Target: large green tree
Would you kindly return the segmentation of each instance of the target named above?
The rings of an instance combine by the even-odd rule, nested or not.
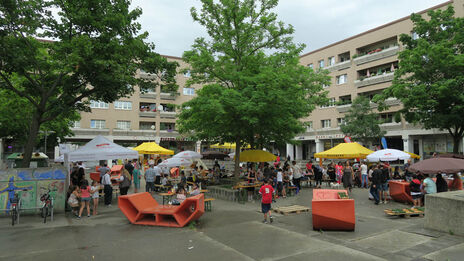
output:
[[[29,128],[25,145],[24,165],[28,166],[33,149],[37,142],[37,135],[42,125],[80,110],[88,111],[89,100],[100,100],[106,102],[112,102],[133,92],[133,85],[147,83],[135,77],[139,68],[160,76],[160,81],[172,88],[176,88],[174,80],[176,64],[167,62],[165,58],[154,52],[154,45],[146,42],[147,32],[140,33],[141,25],[135,21],[141,14],[141,8],[129,10],[130,0],[31,0],[27,1],[17,0],[5,0],[0,3],[0,89],[7,90],[24,99],[31,105]]]
[[[326,72],[316,72],[299,64],[299,54],[305,46],[293,44],[291,35],[294,31],[293,27],[277,21],[277,15],[270,11],[278,5],[278,0],[222,0],[218,1],[202,0],[201,12],[192,7],[191,13],[194,20],[205,27],[211,39],[197,38],[192,46],[192,50],[184,52],[183,58],[191,67],[191,78],[188,84],[203,84],[196,97],[183,105],[178,122],[180,132],[189,134],[200,140],[232,142],[236,143],[235,171],[237,175],[241,145],[246,143],[255,148],[263,148],[272,142],[281,143],[289,142],[304,129],[299,119],[308,116],[315,106],[326,101],[326,94],[322,89],[322,84],[328,84],[329,78]]]
[[[371,141],[378,141],[386,132],[380,128],[379,124],[382,123],[379,118],[378,114],[374,113],[371,106],[369,99],[367,97],[360,95],[355,98],[349,110],[346,114],[344,118],[345,123],[340,126],[341,131],[346,135],[356,140],[362,141],[364,143]]]
[[[376,98],[379,102],[389,97],[396,97],[405,105],[401,111],[408,122],[421,124],[425,129],[437,128],[443,130],[447,130],[452,137],[454,142],[453,152],[457,154],[464,131],[464,17],[454,17],[454,10],[451,5],[445,10],[428,11],[428,19],[418,14],[412,14],[411,19],[414,24],[413,30],[418,38],[403,33],[400,38],[404,48],[399,54],[399,68],[395,72],[395,76],[392,86],[386,89],[381,96]]]

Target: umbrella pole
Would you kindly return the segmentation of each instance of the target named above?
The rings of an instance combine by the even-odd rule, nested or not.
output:
[[[239,179],[240,173],[240,169],[239,165],[240,161],[240,153],[241,143],[240,139],[237,139],[236,144],[235,152],[235,156],[234,173],[235,181],[238,181]]]

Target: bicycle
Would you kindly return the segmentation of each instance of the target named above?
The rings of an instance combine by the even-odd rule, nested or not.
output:
[[[14,193],[13,199],[12,197],[10,200],[10,211],[12,219],[12,226],[13,226],[16,224],[14,223],[19,224],[19,218],[21,206],[21,200],[18,193]],[[22,191],[27,191],[27,189],[23,189]]]
[[[41,195],[40,199],[42,202],[43,203],[41,209],[41,215],[44,219],[44,223],[46,223],[47,218],[50,214],[51,218],[51,221],[53,221],[53,206],[54,196],[50,194],[54,192],[49,189],[48,190],[45,194]]]

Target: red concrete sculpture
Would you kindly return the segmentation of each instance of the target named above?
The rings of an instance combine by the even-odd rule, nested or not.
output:
[[[110,175],[112,184],[114,185],[118,185],[120,181],[121,176],[124,169],[124,166],[122,165],[113,165],[111,169]]]
[[[163,226],[174,227],[183,227],[192,221],[199,219],[204,214],[204,194],[200,194],[196,196],[190,197],[184,200],[181,205],[159,205],[155,199],[147,192],[139,193],[121,196],[118,199],[119,208],[131,223],[141,225]]]
[[[394,200],[398,202],[413,203],[412,198],[410,194],[410,191],[409,182],[403,181],[389,181],[389,191],[390,197]]]
[[[351,231],[355,229],[355,208],[353,199],[341,199],[338,193],[341,192],[348,194],[346,190],[315,189],[314,189],[313,192],[312,207],[313,229],[317,230],[321,229],[326,230],[347,230]]]

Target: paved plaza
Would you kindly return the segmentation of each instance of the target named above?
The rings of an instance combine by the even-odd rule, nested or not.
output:
[[[353,195],[356,205],[356,230],[352,232],[316,231],[312,229],[311,212],[286,215],[274,214],[276,220],[271,224],[263,224],[259,201],[242,204],[220,200],[213,201],[213,211],[204,213],[197,225],[181,228],[152,227],[131,225],[115,204],[110,209],[103,206],[98,216],[78,220],[69,214],[58,214],[54,222],[42,223],[40,216],[27,216],[21,218],[21,224],[11,227],[9,218],[0,218],[0,260],[190,260],[373,260],[464,260],[464,237],[423,229],[424,218],[414,217],[408,219],[385,216],[383,208],[398,208],[405,205],[392,202],[387,204],[375,205],[367,197],[367,189],[355,189]],[[312,189],[306,188],[297,196],[278,200],[273,207],[295,205],[311,206]]]

